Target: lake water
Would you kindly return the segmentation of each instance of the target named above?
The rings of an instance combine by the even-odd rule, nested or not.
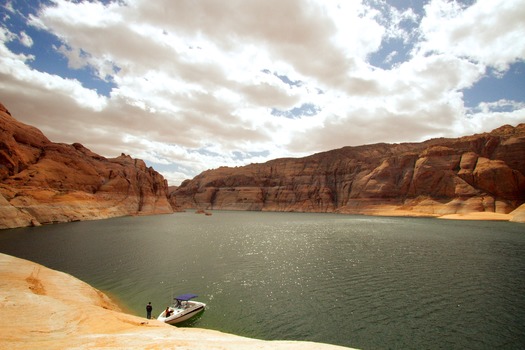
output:
[[[212,217],[190,212],[148,217],[131,217],[0,231],[0,252],[28,259],[71,274],[116,297],[133,313],[145,317],[145,303],[152,301],[155,316],[168,305],[173,294],[196,293],[209,307],[192,325],[262,339],[308,340],[366,349],[467,349],[525,349],[525,225],[502,222],[447,221],[434,219],[372,217],[323,214],[214,211]]]

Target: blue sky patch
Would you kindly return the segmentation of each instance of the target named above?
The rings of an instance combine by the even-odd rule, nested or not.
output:
[[[266,74],[272,74],[283,82],[291,87],[298,87],[303,85],[303,82],[299,80],[294,81],[289,78],[289,77],[285,75],[281,75],[277,73],[273,73],[269,70],[267,69],[263,69],[262,72]]]
[[[274,108],[271,109],[271,114],[275,116],[279,116],[293,119],[298,118],[305,116],[309,117],[317,115],[321,110],[321,108],[311,103],[303,103],[300,107],[296,107],[288,110],[282,110]]]
[[[406,45],[402,39],[386,39],[382,44],[380,49],[369,56],[369,63],[374,66],[387,70],[391,69],[397,65],[406,61],[410,59],[410,53],[413,47],[412,43],[411,45]]]
[[[469,108],[475,107],[482,102],[495,102],[501,100],[510,100],[514,101],[525,102],[525,61],[520,61],[511,65],[509,69],[502,75],[493,69],[488,69],[487,74],[470,88],[463,90],[465,107]]]
[[[245,161],[243,160],[261,157],[265,157],[269,156],[270,152],[267,150],[263,151],[254,151],[246,152],[236,151],[232,152],[233,157],[231,158],[240,161]]]
[[[42,4],[50,5],[51,1],[38,1],[36,5],[31,6],[25,1],[14,1],[12,5],[16,13],[13,13],[4,6],[0,6],[0,16],[4,22],[3,26],[20,38],[12,40],[5,45],[13,52],[19,54],[32,55],[33,59],[25,63],[30,67],[38,71],[47,73],[65,78],[79,81],[84,88],[95,90],[101,95],[109,96],[111,91],[116,85],[111,81],[106,81],[99,78],[96,73],[91,67],[87,66],[77,69],[69,68],[67,58],[57,50],[65,44],[56,36],[46,31],[27,25],[28,15],[35,15]],[[27,46],[22,43],[20,39],[23,32],[32,39],[32,46]]]

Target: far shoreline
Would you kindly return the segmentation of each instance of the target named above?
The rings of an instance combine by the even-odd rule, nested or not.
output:
[[[381,209],[370,212],[326,212],[294,211],[271,211],[267,210],[251,211],[254,212],[289,213],[314,214],[332,214],[352,216],[388,217],[405,218],[421,218],[447,220],[470,221],[494,221],[520,223],[525,223],[525,221],[513,221],[514,215],[511,213],[507,214],[490,212],[471,212],[465,213],[443,214],[443,215],[418,212],[407,210],[391,209],[379,210]],[[248,210],[222,209],[206,209],[212,211],[219,211],[242,212]],[[188,208],[187,211],[195,211],[198,209],[192,208]],[[183,212],[185,211],[175,212],[174,214]]]
[[[445,215],[438,217],[438,219],[451,220],[458,220],[479,221],[505,221],[510,222],[512,219],[512,215],[508,214],[493,213],[485,212],[477,212],[479,213],[456,214],[451,214]]]
[[[370,209],[369,211],[351,212],[343,211],[325,212],[303,211],[282,211],[260,210],[255,210],[250,212],[294,213],[313,214],[330,214],[381,217],[425,218],[447,220],[472,221],[490,221],[509,222],[522,224],[525,223],[525,203],[509,214],[490,212],[475,212],[442,214],[433,214],[408,210],[384,208],[385,209]],[[91,221],[96,221],[126,217],[154,216],[159,215],[170,215],[188,212],[194,212],[198,214],[199,208],[185,208],[169,214],[164,213],[162,214],[126,215],[94,219],[65,221],[61,222],[46,223],[38,225],[34,225],[11,227],[4,227],[0,228],[0,232],[4,230],[54,225],[57,224],[64,224],[76,222]],[[238,212],[251,211],[249,210],[223,209],[205,209],[208,211],[206,216],[211,216],[213,212],[227,211]]]

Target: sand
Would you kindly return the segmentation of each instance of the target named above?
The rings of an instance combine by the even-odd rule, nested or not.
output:
[[[70,275],[50,269],[35,263],[0,253],[0,349],[192,349],[288,349],[307,350],[318,349],[322,350],[349,349],[343,347],[311,342],[285,341],[264,341],[237,336],[210,330],[191,328],[179,328],[156,321],[123,313],[116,304],[103,293]]]
[[[474,213],[458,214],[452,214],[440,216],[439,219],[465,220],[473,220],[494,221],[509,221],[512,219],[512,215],[508,214],[497,213],[489,212],[472,212]]]

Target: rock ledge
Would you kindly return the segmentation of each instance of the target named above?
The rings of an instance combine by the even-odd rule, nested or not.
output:
[[[116,304],[100,291],[67,274],[49,269],[41,265],[0,253],[0,307],[2,315],[0,319],[0,348],[5,349],[172,349],[269,349],[295,349],[299,350],[330,349],[349,349],[344,347],[308,342],[280,341],[262,341],[223,333],[216,331],[192,328],[177,328],[160,322],[122,313]]]

